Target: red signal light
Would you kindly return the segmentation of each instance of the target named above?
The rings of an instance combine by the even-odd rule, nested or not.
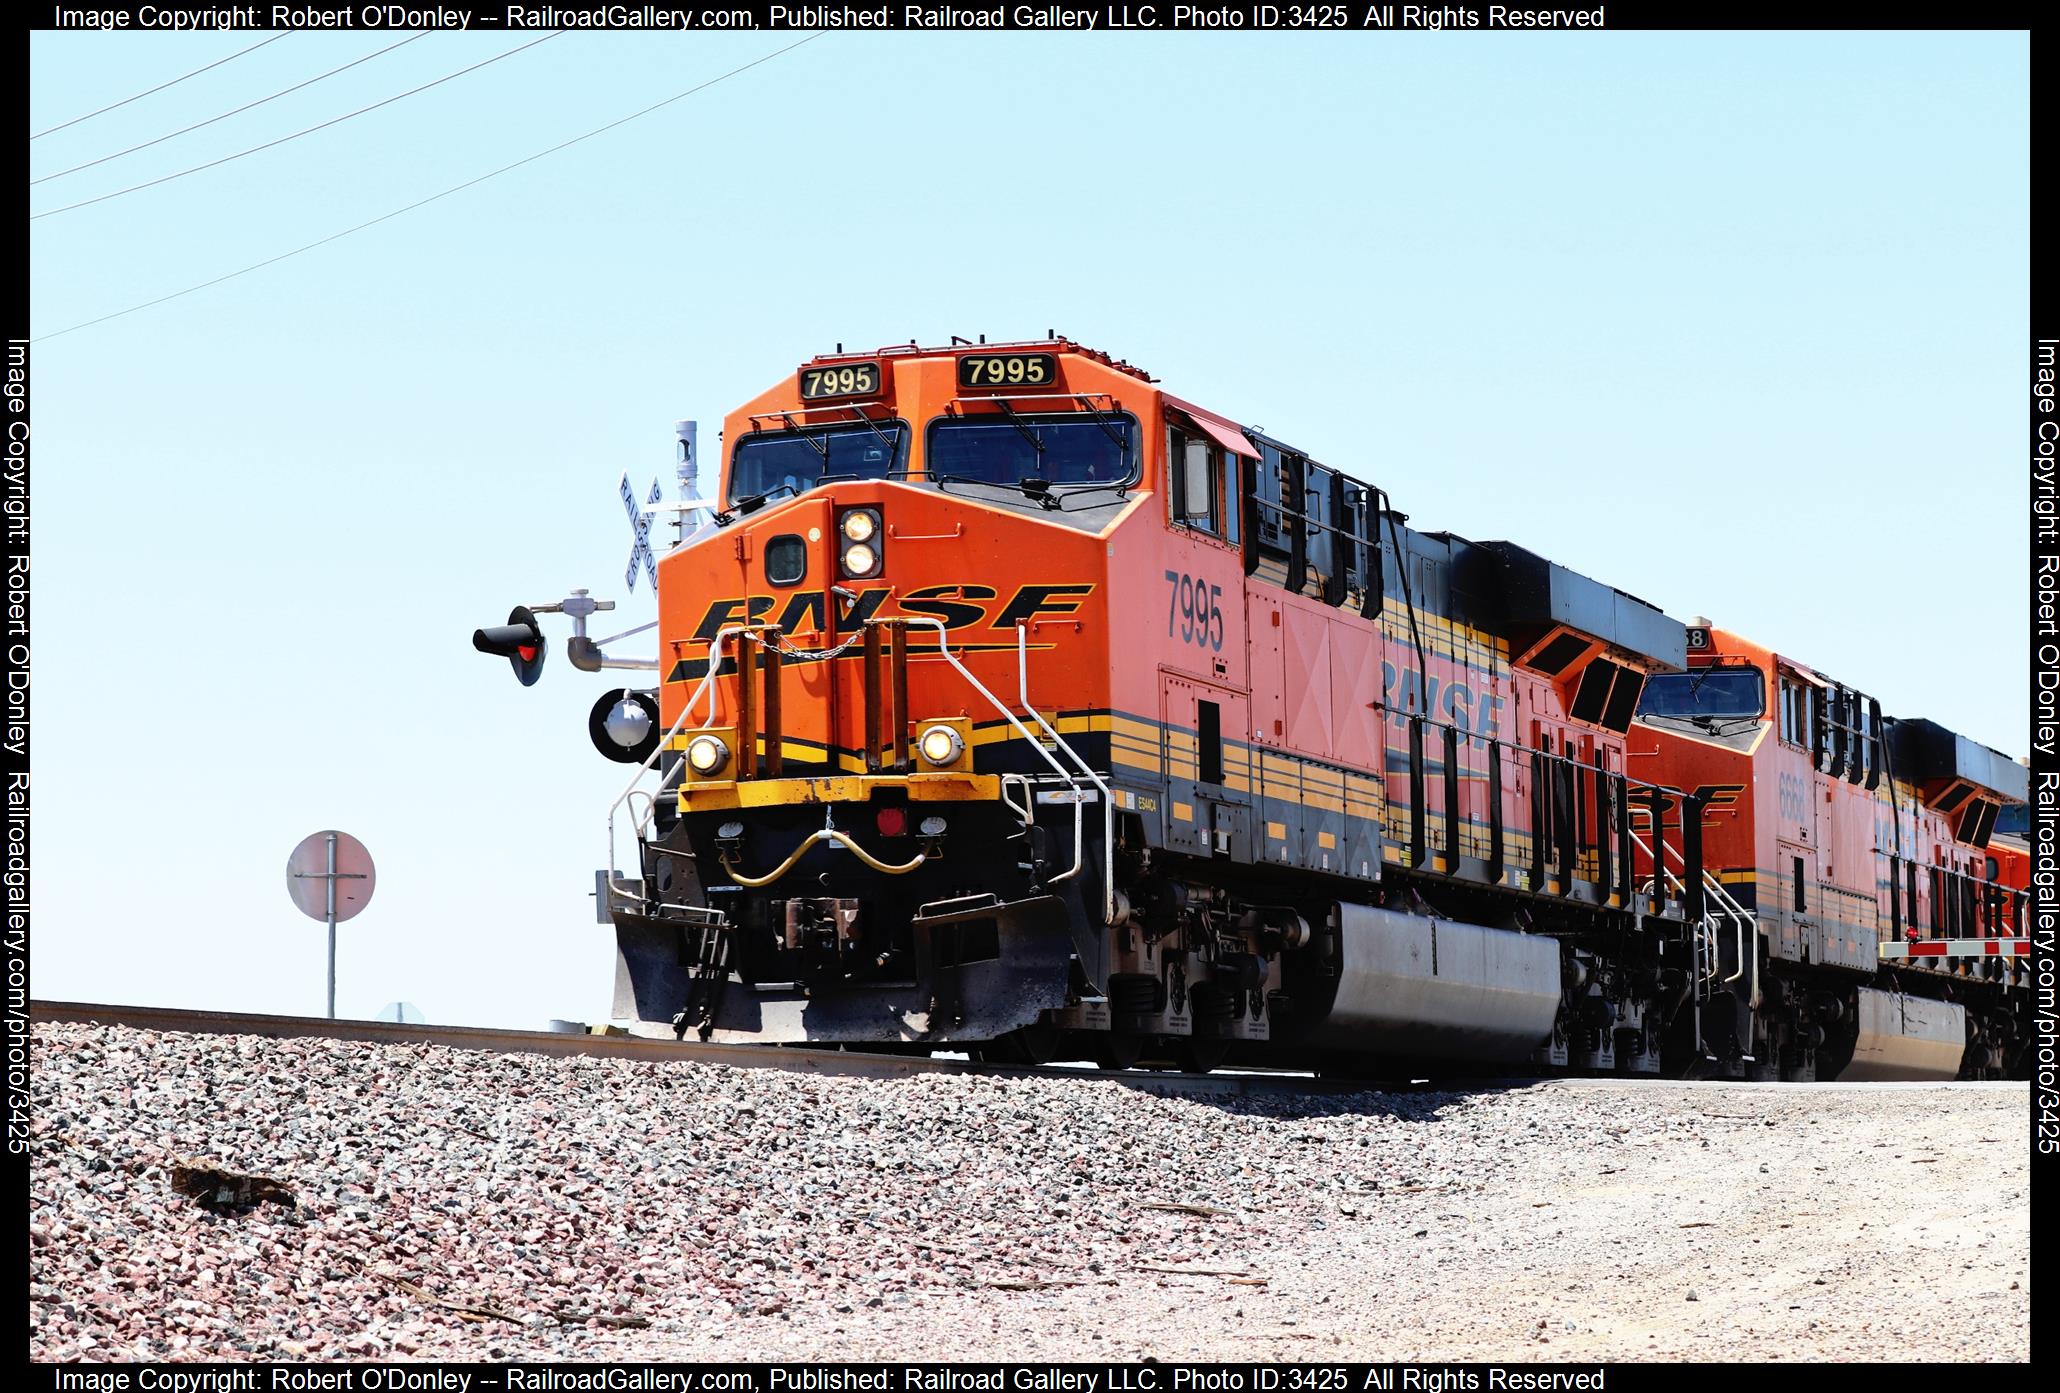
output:
[[[884,807],[876,811],[876,827],[880,835],[887,837],[901,837],[907,835],[907,810],[897,807]]]
[[[533,612],[526,607],[518,606],[511,611],[507,624],[475,630],[472,644],[478,651],[508,658],[519,681],[525,686],[533,685],[540,675],[548,645]]]

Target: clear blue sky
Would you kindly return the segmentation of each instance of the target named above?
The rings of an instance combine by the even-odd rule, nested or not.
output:
[[[671,473],[671,421],[720,413],[829,345],[1061,331],[1150,367],[1168,386],[1383,484],[1420,525],[1521,542],[1686,617],[1699,612],[2014,755],[2026,747],[2022,426],[2028,244],[2028,41],[2024,35],[833,35],[608,136],[294,261],[35,350],[37,995],[319,1012],[324,935],[288,905],[283,861],[302,834],[335,825],[366,840],[381,868],[376,899],[343,933],[340,1008],[358,1015],[405,997],[435,1020],[522,1025],[605,1014],[613,942],[587,898],[620,770],[592,753],[582,726],[602,683],[559,662],[527,693],[467,643],[473,626],[581,584],[618,599],[628,537],[614,482]],[[791,41],[791,36],[570,35],[371,115],[207,173],[31,225],[34,333],[43,334],[294,247],[569,137]],[[31,191],[40,210],[243,149],[478,61],[512,39],[438,34],[231,121]],[[393,42],[367,34],[298,36],[30,147],[40,175],[212,115]],[[249,44],[253,35],[37,35],[31,40],[31,128],[37,131]],[[641,588],[618,627],[651,617]]]

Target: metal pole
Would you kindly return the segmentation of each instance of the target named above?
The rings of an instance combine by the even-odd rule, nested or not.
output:
[[[333,831],[326,836],[327,855],[326,896],[326,916],[328,939],[327,1013],[329,1019],[336,1019],[336,927],[337,837]]]

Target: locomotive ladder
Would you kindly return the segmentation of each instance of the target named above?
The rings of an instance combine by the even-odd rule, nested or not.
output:
[[[1718,986],[1733,983],[1750,972],[1750,1005],[1756,1010],[1761,1001],[1756,916],[1730,893],[1714,874],[1706,869],[1702,873],[1705,902],[1702,917],[1694,926],[1697,996],[1703,1000],[1714,994]],[[1686,884],[1666,866],[1663,856],[1670,855],[1686,869],[1685,857],[1661,836],[1655,837],[1663,855],[1656,856],[1643,837],[1633,830],[1632,837],[1684,903],[1688,900]],[[1738,966],[1719,982],[1719,937],[1727,924],[1734,930]]]

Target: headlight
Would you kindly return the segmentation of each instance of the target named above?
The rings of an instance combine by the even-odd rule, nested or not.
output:
[[[730,760],[730,749],[721,738],[710,734],[702,734],[693,738],[686,748],[686,761],[693,772],[703,777],[710,777],[720,772]]]
[[[840,569],[846,578],[869,578],[879,573],[882,567],[879,538],[882,528],[882,515],[878,508],[854,508],[840,513],[837,523],[840,548]]]
[[[842,554],[842,568],[846,576],[856,578],[869,577],[879,569],[879,555],[870,544],[859,542],[847,545]]]
[[[964,744],[957,731],[949,726],[935,725],[924,730],[918,740],[918,751],[926,762],[941,767],[955,763],[964,752]]]

